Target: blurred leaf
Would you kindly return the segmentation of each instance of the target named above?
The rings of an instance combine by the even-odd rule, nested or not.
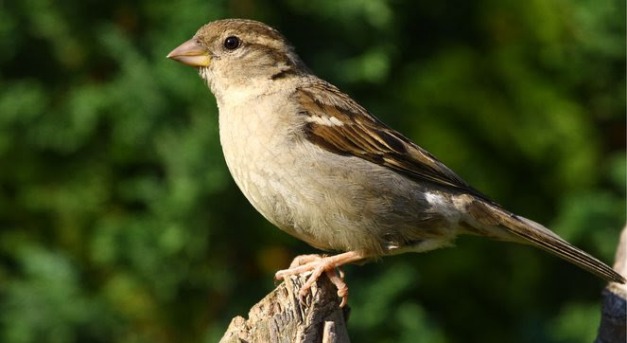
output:
[[[584,0],[444,2],[368,0],[272,1],[264,0],[151,2],[146,0],[97,2],[30,0],[0,3],[0,247],[0,342],[213,342],[219,338],[233,316],[243,313],[273,286],[272,271],[285,266],[293,255],[316,251],[270,225],[245,200],[230,177],[220,150],[216,101],[194,70],[165,59],[165,55],[210,20],[229,17],[251,17],[280,28],[311,68],[445,162],[469,182],[515,212],[547,224],[570,241],[610,262],[619,231],[625,222],[625,53],[625,2]],[[348,266],[352,309],[349,329],[354,341],[399,342],[457,342],[480,341],[537,342],[590,340],[599,292],[596,278],[564,268],[562,262],[529,248],[474,239],[459,239],[459,248],[417,256],[400,256],[359,268]]]
[[[587,304],[577,304],[564,307],[559,315],[553,319],[554,329],[552,335],[555,340],[559,342],[582,342],[593,342],[597,334],[598,326],[600,319],[600,313],[597,305]]]

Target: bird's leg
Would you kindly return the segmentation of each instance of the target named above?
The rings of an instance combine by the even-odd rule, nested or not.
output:
[[[337,295],[342,299],[340,307],[346,306],[348,296],[348,288],[343,279],[343,272],[338,269],[342,265],[362,260],[366,258],[362,253],[354,251],[351,251],[336,255],[323,257],[319,255],[302,255],[295,258],[288,269],[278,271],[274,276],[278,279],[283,279],[288,276],[311,272],[311,274],[305,283],[301,288],[299,296],[303,297],[306,296],[307,292],[322,274],[325,273],[338,290]]]

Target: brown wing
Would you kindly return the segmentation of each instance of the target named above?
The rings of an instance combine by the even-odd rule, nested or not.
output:
[[[609,281],[625,283],[625,279],[605,264],[570,244],[539,224],[513,214],[505,210],[468,185],[452,171],[430,154],[399,133],[384,125],[362,107],[332,85],[320,81],[301,88],[297,94],[302,105],[300,114],[307,116],[305,128],[310,141],[334,153],[357,156],[369,161],[389,168],[419,182],[428,182],[473,195],[483,201],[471,201],[468,208],[470,214],[480,222],[489,227],[498,225],[511,234],[560,257]]]
[[[429,153],[412,142],[401,134],[387,126],[373,116],[348,96],[339,91],[336,87],[322,81],[318,81],[306,86],[299,88],[296,94],[301,105],[300,115],[307,116],[305,130],[310,141],[329,151],[340,154],[356,156],[391,169],[417,181],[425,181],[475,195],[489,201],[485,196],[471,187],[451,170]]]

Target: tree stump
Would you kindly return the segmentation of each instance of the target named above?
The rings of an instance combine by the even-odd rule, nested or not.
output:
[[[627,285],[611,282],[603,291],[602,316],[597,338],[594,343],[622,343],[627,342]],[[627,225],[623,230],[621,234],[616,253],[616,260],[614,265],[614,269],[623,276],[627,276]]]
[[[285,280],[275,289],[258,303],[250,309],[247,320],[240,316],[233,318],[220,343],[290,343],[294,342],[303,343],[346,343],[350,342],[346,328],[347,308],[340,308],[336,287],[330,282],[326,276],[322,276],[312,287],[308,295],[302,299],[298,296],[302,285],[306,282],[307,276],[291,276]]]

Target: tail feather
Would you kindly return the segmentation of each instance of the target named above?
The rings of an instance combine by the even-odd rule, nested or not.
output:
[[[577,266],[610,282],[626,283],[625,278],[610,267],[604,263],[587,253],[569,243],[550,230],[535,222],[508,212],[497,206],[480,201],[473,201],[475,207],[474,212],[483,214],[482,218],[476,218],[481,222],[495,224],[501,227],[509,233],[533,245],[559,257]]]

